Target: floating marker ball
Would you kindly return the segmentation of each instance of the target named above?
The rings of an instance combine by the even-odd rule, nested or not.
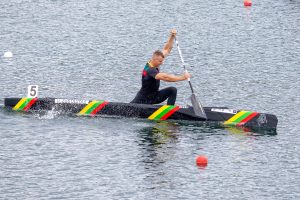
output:
[[[206,167],[208,163],[208,160],[206,156],[202,155],[198,156],[196,160],[196,164],[201,167]]]
[[[13,56],[12,52],[8,51],[6,52],[5,52],[3,57],[8,58],[14,57]]]
[[[250,0],[244,0],[244,6],[252,6],[252,1]]]

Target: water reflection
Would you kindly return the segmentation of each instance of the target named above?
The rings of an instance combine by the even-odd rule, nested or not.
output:
[[[141,156],[140,155],[141,166],[144,166],[145,173],[144,181],[146,182],[143,185],[149,189],[157,189],[165,187],[169,187],[169,184],[173,182],[170,179],[169,171],[168,169],[172,166],[169,166],[175,158],[178,147],[179,137],[181,126],[176,123],[165,121],[158,121],[156,122],[149,122],[150,126],[142,128],[138,132],[139,139],[137,144],[140,146]]]
[[[180,126],[178,124],[165,121],[158,121],[156,122],[151,122],[151,126],[142,128],[137,132],[139,132],[138,136],[139,136],[138,144],[141,148],[141,152],[142,152],[141,156],[142,162],[147,170],[148,169],[159,167],[163,163],[170,159],[175,153],[175,149],[178,142],[178,138],[180,130]]]
[[[178,125],[181,125],[185,127],[194,133],[201,133],[202,137],[204,135],[219,135],[221,134],[224,135],[227,133],[222,130],[226,130],[233,134],[252,135],[277,135],[277,133],[276,129],[255,128],[245,127],[240,126],[239,128],[238,126],[224,125],[223,123],[217,122],[197,122],[181,121],[183,122],[178,122]]]
[[[243,127],[225,127],[219,124],[203,123],[174,122],[166,121],[158,121],[156,122],[149,122],[150,126],[144,127],[138,131],[138,138],[139,136],[138,144],[141,148],[142,155],[141,159],[146,169],[151,169],[156,168],[170,160],[176,153],[178,148],[178,144],[183,137],[179,137],[184,133],[184,139],[189,138],[194,141],[206,140],[209,137],[214,137],[222,135],[226,135],[230,134],[254,137],[258,136],[269,135],[276,135],[276,131],[264,130],[256,130],[254,131],[251,129]]]
[[[236,134],[248,136],[272,135],[277,135],[277,131],[272,129],[273,130],[263,129],[258,129],[250,128],[252,129],[245,127],[239,127],[231,126],[233,127],[227,126],[223,128],[228,131],[232,134]]]
[[[180,130],[180,126],[176,123],[174,123],[166,121],[157,121],[156,123],[155,121],[153,126],[145,127],[140,130],[139,129],[140,136],[143,140],[144,141],[151,146],[158,146],[162,144],[165,144],[169,142],[175,143],[177,139],[177,134],[178,134]]]

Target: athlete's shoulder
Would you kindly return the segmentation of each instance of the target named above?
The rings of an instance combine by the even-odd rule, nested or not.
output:
[[[154,67],[153,68],[149,62],[147,62],[144,68],[144,70],[148,71],[152,71],[155,72],[159,71],[158,68]]]
[[[144,70],[147,70],[151,68],[149,64],[149,62],[147,62],[144,67]]]

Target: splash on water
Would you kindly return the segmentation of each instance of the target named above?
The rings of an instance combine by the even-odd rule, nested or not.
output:
[[[42,112],[38,112],[35,116],[40,119],[54,119],[62,115],[62,111],[55,109],[55,107],[54,107],[50,110],[46,110]]]

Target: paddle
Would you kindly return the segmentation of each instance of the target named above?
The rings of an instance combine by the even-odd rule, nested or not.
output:
[[[192,93],[191,98],[191,100],[195,115],[196,115],[203,118],[207,119],[207,117],[203,108],[201,104],[197,99],[195,94],[191,83],[190,78],[188,78],[189,85],[191,89]],[[183,58],[182,53],[179,46],[177,38],[175,36],[175,40],[180,57],[185,71],[187,72],[186,66],[184,65],[186,65]]]

